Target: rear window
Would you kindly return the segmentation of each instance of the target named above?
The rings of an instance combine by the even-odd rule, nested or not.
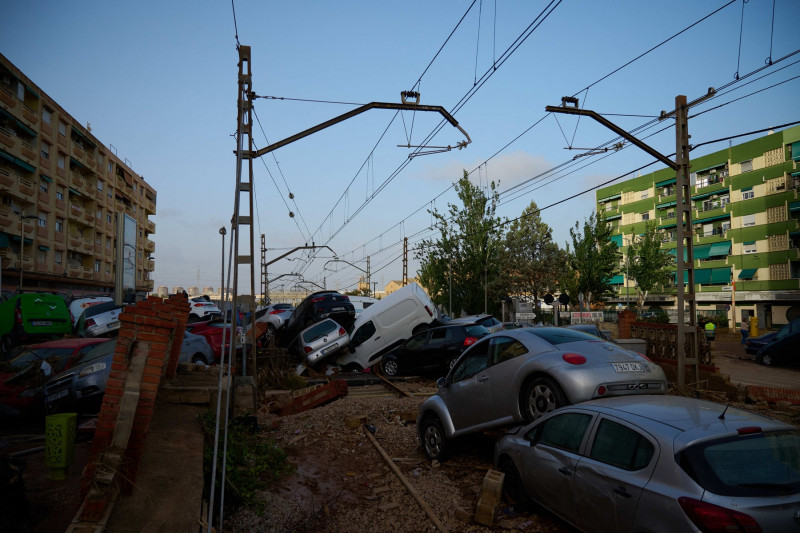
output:
[[[471,325],[465,327],[466,335],[472,337],[477,337],[479,338],[488,335],[489,333],[488,329],[482,325]]]
[[[524,332],[530,335],[536,336],[556,346],[561,344],[579,341],[598,341],[597,337],[575,330],[556,328],[538,328],[534,329],[525,329]]]
[[[325,320],[318,323],[303,332],[302,336],[305,343],[309,343],[338,329],[338,324],[332,320]]]
[[[121,306],[112,301],[113,302],[106,302],[95,305],[88,308],[83,312],[87,318],[93,316],[110,311],[116,309],[120,309],[121,311]]]
[[[682,468],[703,488],[715,494],[729,496],[774,496],[800,493],[800,430],[790,430],[729,437],[695,445],[682,452],[677,459]]]

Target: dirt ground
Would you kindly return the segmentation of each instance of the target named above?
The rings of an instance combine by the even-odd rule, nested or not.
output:
[[[419,403],[435,392],[435,385],[430,380],[402,385],[415,396],[402,398],[390,393],[381,385],[351,388],[348,396],[312,410],[283,417],[278,428],[264,433],[285,449],[298,472],[279,483],[263,496],[267,510],[262,517],[251,511],[240,511],[226,518],[225,531],[240,533],[247,532],[309,531],[320,532],[355,532],[380,531],[413,532],[436,531],[432,521],[394,473],[361,427],[348,428],[345,421],[348,416],[365,415],[375,439],[448,531],[481,532],[486,531],[563,532],[572,530],[550,515],[515,511],[503,502],[499,505],[493,528],[480,525],[472,520],[485,475],[491,466],[494,439],[485,435],[463,441],[450,460],[440,463],[427,460],[418,446],[415,422],[403,422],[406,412],[415,417]]]

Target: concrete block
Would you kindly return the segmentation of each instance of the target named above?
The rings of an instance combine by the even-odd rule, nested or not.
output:
[[[360,414],[358,415],[350,416],[345,418],[345,423],[347,427],[353,429],[361,427],[361,425],[367,423],[367,416],[364,414]]]
[[[468,511],[460,507],[455,507],[455,517],[459,520],[468,523],[472,522],[473,514]]]
[[[490,527],[493,525],[495,512],[497,507],[496,503],[490,503],[481,498],[478,502],[475,514],[475,521],[479,523]]]
[[[502,489],[504,481],[504,473],[490,469],[484,477],[481,496],[481,499],[485,499],[488,501],[492,501],[496,503],[500,501],[502,493]]]

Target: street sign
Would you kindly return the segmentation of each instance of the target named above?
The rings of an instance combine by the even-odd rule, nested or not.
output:
[[[569,305],[570,301],[568,294],[564,293],[563,293],[559,296],[558,300],[561,304],[565,305]]]
[[[554,299],[553,295],[548,293],[544,297],[544,302],[548,305],[552,304],[553,303],[555,299]]]
[[[516,316],[517,320],[524,319],[531,320],[535,319],[537,315],[535,313],[531,312],[525,312],[521,313],[517,313]]]

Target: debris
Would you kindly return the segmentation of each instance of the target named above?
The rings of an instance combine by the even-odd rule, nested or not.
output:
[[[345,423],[348,428],[354,429],[359,427],[363,424],[366,424],[367,420],[367,416],[364,414],[357,414],[359,415],[350,416],[345,418]]]
[[[481,495],[477,505],[475,516],[475,520],[479,523],[489,526],[493,525],[495,513],[501,497],[503,483],[505,474],[501,472],[493,470],[489,470],[484,478]]]
[[[455,507],[455,517],[460,520],[467,523],[472,523],[472,513],[460,507]]]

